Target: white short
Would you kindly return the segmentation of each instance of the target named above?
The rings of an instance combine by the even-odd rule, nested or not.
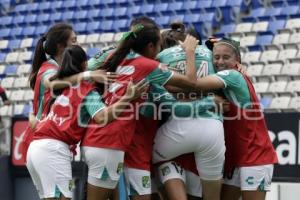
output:
[[[243,167],[235,168],[231,179],[227,178],[224,179],[224,184],[235,186],[241,188],[242,191],[257,191],[255,190],[264,191],[270,191],[272,178],[273,174],[273,168],[274,168],[273,164],[268,164],[270,165],[261,165],[257,166]]]
[[[150,171],[138,169],[131,168],[125,167],[124,170],[125,174],[126,182],[127,187],[128,195],[132,196],[139,195],[145,195],[152,194],[152,182],[150,174]]]
[[[154,141],[153,154],[153,163],[169,160],[183,154],[194,152],[197,167],[201,179],[206,180],[220,180],[222,177],[222,173],[225,156],[225,148],[223,124],[218,120],[206,118],[184,119],[176,119],[172,118],[161,126],[158,131]]]
[[[61,194],[67,198],[72,198],[73,191],[74,185],[72,178],[72,172],[71,167],[72,155],[67,144],[58,140],[52,139],[41,139],[39,140],[35,140],[30,144],[27,155],[27,167],[33,181],[33,182],[37,189],[41,199],[48,198],[59,198]]]
[[[173,161],[171,161],[163,164],[158,167],[158,173],[160,180],[163,184],[167,181],[173,179],[178,179],[182,180],[185,184],[186,186],[186,190],[187,194],[193,196],[198,197],[202,197],[202,188],[200,178],[199,176],[191,172],[184,169]]]
[[[193,196],[198,197],[202,197],[202,186],[200,178],[201,177],[197,175],[190,171],[186,170],[186,186],[187,194]]]
[[[124,152],[119,150],[110,149],[104,148],[88,147],[84,146],[81,151],[84,160],[88,166],[89,169],[88,174],[88,183],[95,186],[109,189],[113,189],[117,186],[120,176],[123,171],[124,156]]]

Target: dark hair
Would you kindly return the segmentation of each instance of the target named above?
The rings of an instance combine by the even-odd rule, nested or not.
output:
[[[115,72],[118,66],[130,52],[130,50],[132,50],[142,55],[144,50],[149,43],[153,43],[155,46],[160,39],[160,31],[157,25],[155,24],[150,24],[146,23],[142,25],[140,24],[136,25],[136,26],[140,26],[144,27],[137,31],[134,30],[126,33],[128,36],[122,40],[119,44],[117,48],[107,61],[102,64],[101,69],[111,72]]]
[[[163,32],[162,35],[162,50],[179,44],[178,41],[184,41],[185,37],[186,37],[185,28],[184,24],[181,22],[174,22],[170,24],[170,28],[172,29]]]
[[[73,45],[71,46],[66,48],[63,53],[62,59],[62,63],[59,70],[57,71],[56,75],[53,76],[49,79],[52,80],[57,79],[61,79],[80,73],[84,71],[82,64],[87,61],[87,56],[84,50],[78,45]],[[64,89],[60,89],[52,90],[56,97],[57,96],[61,94],[66,88],[62,88]],[[50,110],[50,108],[54,102],[56,98],[52,97],[49,104],[49,109],[47,110]]]
[[[57,55],[57,50],[58,44],[59,44],[65,47],[67,46],[67,42],[70,36],[72,31],[73,31],[72,26],[69,25],[64,23],[60,23],[53,25],[48,31],[48,32],[39,39],[35,49],[35,53],[34,54],[32,68],[29,77],[30,86],[33,90],[35,85],[37,74],[43,62],[47,60],[46,54],[47,54],[52,58]]]
[[[131,27],[132,27],[138,24],[149,24],[156,25],[155,21],[150,18],[146,16],[140,16],[135,18],[131,21],[130,26]]]
[[[52,79],[59,78],[57,79],[62,79],[66,77],[74,75],[84,71],[83,67],[82,69],[82,64],[87,61],[87,56],[84,50],[78,45],[73,45],[71,46],[66,48],[63,53],[62,59],[62,63],[59,71],[57,72],[56,77],[55,77]]]
[[[198,40],[199,40],[199,44],[201,44],[201,38],[199,34],[193,26],[189,26],[187,29],[185,26],[182,22],[173,22],[170,24],[170,28],[172,29],[163,32],[162,35],[162,40],[163,38],[162,45],[162,50],[168,48],[172,47],[179,44],[178,41],[184,41],[188,33],[194,37]]]

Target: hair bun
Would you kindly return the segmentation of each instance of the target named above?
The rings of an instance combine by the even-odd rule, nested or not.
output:
[[[185,32],[185,26],[182,22],[176,21],[174,23],[173,21],[170,25],[170,28],[173,30],[181,32]]]

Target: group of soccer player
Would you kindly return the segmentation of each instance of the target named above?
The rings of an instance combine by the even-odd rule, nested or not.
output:
[[[120,176],[124,171],[128,196],[133,200],[172,199],[237,200],[241,197],[245,200],[263,200],[270,188],[273,171],[273,164],[277,162],[276,154],[273,148],[259,103],[252,84],[241,64],[241,57],[238,42],[227,38],[209,40],[202,46],[201,39],[193,28],[187,28],[181,23],[172,23],[169,30],[162,32],[159,27],[152,19],[145,17],[139,17],[132,20],[129,30],[116,45],[100,52],[88,60],[86,53],[77,43],[76,35],[71,26],[63,23],[54,24],[39,40],[36,47],[29,82],[34,92],[33,111],[30,115],[23,151],[26,155],[26,164],[41,199],[71,199],[73,186],[71,165],[73,149],[80,143],[82,157],[88,167],[87,190],[87,200],[119,199],[117,189]]]

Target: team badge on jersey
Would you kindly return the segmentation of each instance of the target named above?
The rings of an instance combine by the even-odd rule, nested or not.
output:
[[[163,177],[164,176],[165,176],[171,173],[171,171],[169,167],[170,166],[167,166],[161,169]]]
[[[143,176],[142,179],[142,184],[144,188],[150,188],[151,184],[150,183],[150,177],[148,176]]]
[[[117,173],[120,174],[123,172],[123,168],[124,164],[120,162],[118,165],[117,169]]]

